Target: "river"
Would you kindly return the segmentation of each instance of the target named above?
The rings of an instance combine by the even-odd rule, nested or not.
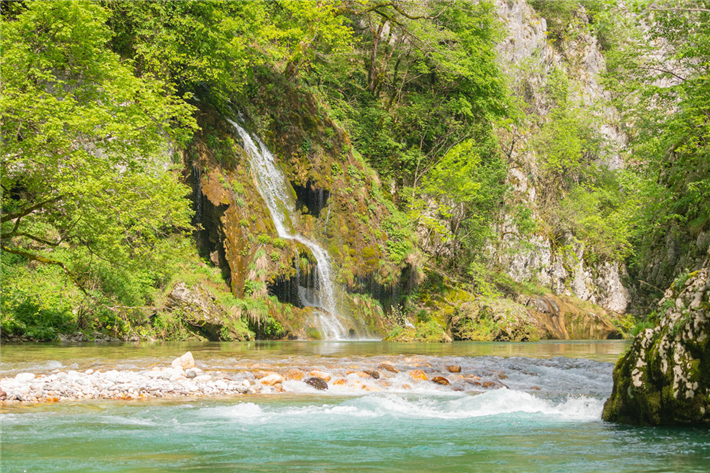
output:
[[[2,472],[47,471],[343,471],[612,472],[706,472],[710,470],[710,431],[698,428],[652,428],[617,426],[601,421],[601,408],[612,387],[612,363],[625,351],[627,341],[548,341],[536,343],[393,344],[377,342],[293,342],[124,344],[108,345],[3,345],[0,349],[0,377],[10,377],[21,372],[48,373],[65,371],[100,370],[139,371],[166,364],[189,349],[201,369],[209,373],[237,373],[259,367],[279,371],[291,367],[312,368],[343,376],[345,368],[370,368],[384,362],[399,367],[400,373],[385,373],[371,384],[379,392],[364,391],[358,381],[319,392],[298,381],[285,381],[283,394],[131,401],[66,401],[50,404],[15,404],[2,407]],[[429,381],[413,382],[406,372],[417,367],[431,375],[444,371],[452,385],[440,386]],[[471,388],[470,381],[493,373],[500,384],[491,389]],[[462,368],[460,376],[445,371],[452,363]]]

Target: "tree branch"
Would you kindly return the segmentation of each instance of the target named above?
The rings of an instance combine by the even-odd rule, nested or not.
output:
[[[46,200],[28,208],[21,211],[3,215],[1,219],[0,218],[0,223],[4,223],[11,220],[18,218],[23,217],[43,207],[48,204],[56,202],[62,199],[64,196],[58,196],[58,197],[51,199]]]
[[[3,251],[22,256],[26,258],[46,264],[55,265],[61,267],[78,288],[88,297],[91,297],[84,287],[79,281],[77,277],[63,262],[39,255],[33,254],[17,248],[11,248],[2,243],[1,247]]]

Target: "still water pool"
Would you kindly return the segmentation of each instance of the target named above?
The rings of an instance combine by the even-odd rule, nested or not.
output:
[[[2,409],[1,472],[60,471],[372,471],[587,472],[710,472],[710,430],[697,428],[643,428],[617,426],[600,421],[603,402],[611,390],[612,363],[625,350],[625,342],[544,342],[532,344],[455,343],[448,345],[399,345],[382,343],[300,342],[294,343],[118,345],[114,346],[4,345],[1,349],[0,376],[26,371],[102,368],[139,369],[169,360],[189,349],[204,370],[238,369],[251,363],[324,367],[384,360],[396,362],[414,356],[424,364],[459,363],[467,370],[486,370],[505,373],[505,388],[474,394],[418,388],[405,392],[315,394],[310,391],[276,395],[242,396],[230,399],[184,399],[177,401],[90,401],[28,406],[8,406]]]

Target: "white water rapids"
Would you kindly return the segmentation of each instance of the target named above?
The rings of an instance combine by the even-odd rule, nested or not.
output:
[[[299,286],[299,297],[303,305],[317,307],[321,309],[316,316],[316,321],[324,338],[330,340],[342,340],[347,338],[347,331],[338,318],[337,303],[329,255],[320,245],[295,231],[296,208],[291,187],[285,175],[275,162],[274,156],[258,137],[252,137],[247,131],[234,121],[228,120],[236,130],[242,139],[245,150],[251,159],[252,169],[259,190],[270,212],[279,237],[299,242],[309,248],[317,262],[316,295],[315,300],[308,300],[306,288]]]

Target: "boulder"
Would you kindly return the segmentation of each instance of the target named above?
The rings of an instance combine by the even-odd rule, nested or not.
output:
[[[331,375],[321,371],[315,370],[310,372],[310,376],[312,377],[319,378],[327,382],[331,380]]]
[[[195,361],[191,352],[187,352],[174,360],[171,365],[173,369],[185,370],[191,368],[195,368]]]
[[[273,386],[281,383],[285,380],[284,379],[281,375],[277,374],[271,374],[269,375],[264,377],[260,379],[261,384],[268,386]]]
[[[185,283],[179,282],[173,289],[167,297],[166,308],[171,311],[178,313],[186,324],[205,337],[212,341],[219,341],[222,336],[222,331],[230,317],[217,303],[215,297],[200,284],[190,288]]]
[[[409,372],[409,376],[413,379],[419,381],[426,381],[427,377],[425,373],[421,370],[413,370]]]
[[[603,419],[612,422],[647,425],[672,424],[699,424],[710,425],[710,251],[702,269],[676,280],[660,302],[663,313],[657,326],[639,333],[628,352],[618,361],[614,371],[614,385],[611,396],[604,405]]]
[[[444,385],[450,385],[450,383],[448,379],[444,377],[440,376],[436,376],[431,379],[431,381],[437,384]]]
[[[447,365],[447,370],[452,373],[460,373],[461,371],[461,366],[459,365],[449,365],[448,367]]]
[[[324,380],[319,377],[311,377],[303,381],[307,384],[313,387],[318,390],[327,390],[328,388],[328,384]]]
[[[289,380],[300,381],[305,377],[305,373],[300,370],[296,369],[289,369],[285,374],[285,378]]]
[[[380,378],[380,374],[378,371],[374,370],[361,370],[365,373],[371,377],[375,379],[379,379]]]

